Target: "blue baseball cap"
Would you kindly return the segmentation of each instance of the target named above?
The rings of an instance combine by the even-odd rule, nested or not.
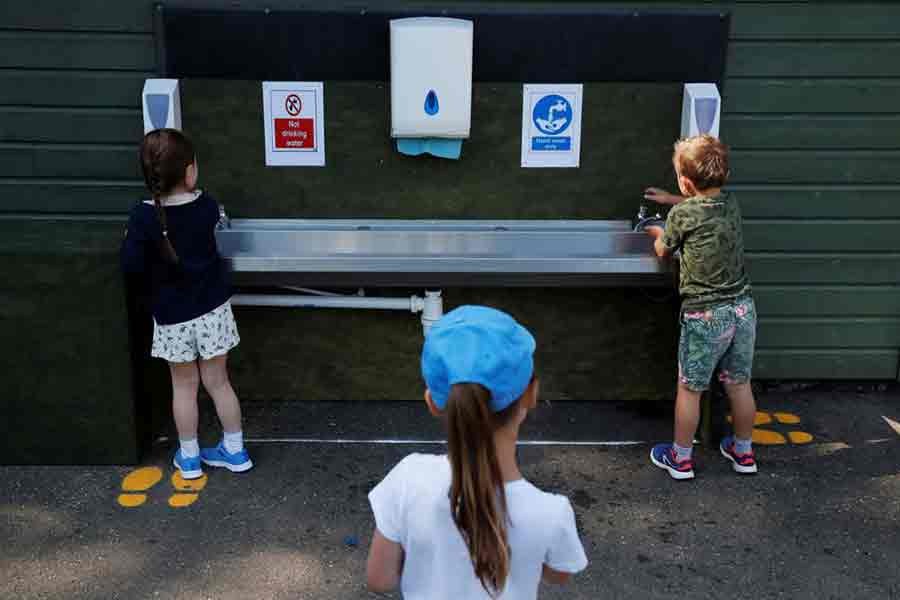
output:
[[[490,409],[494,412],[502,411],[518,399],[526,391],[534,372],[533,355],[536,345],[531,333],[505,312],[482,306],[462,306],[448,313],[433,325],[426,337],[421,359],[422,373],[435,405],[441,410],[445,409],[451,386],[458,383],[478,383],[491,392]]]

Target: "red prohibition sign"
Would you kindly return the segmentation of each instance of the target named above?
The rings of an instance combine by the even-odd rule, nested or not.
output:
[[[292,116],[296,116],[300,114],[302,105],[301,100],[299,96],[295,94],[291,94],[286,97],[285,103],[285,108],[288,114]]]

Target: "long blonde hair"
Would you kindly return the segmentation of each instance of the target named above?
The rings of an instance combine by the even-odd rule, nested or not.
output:
[[[489,596],[496,597],[504,587],[509,574],[511,553],[507,537],[508,513],[503,481],[494,443],[494,432],[510,421],[518,407],[518,400],[499,413],[492,413],[489,407],[491,394],[485,387],[474,383],[462,383],[451,386],[445,410],[448,433],[448,452],[452,473],[450,500],[452,517],[467,546],[475,572]]]

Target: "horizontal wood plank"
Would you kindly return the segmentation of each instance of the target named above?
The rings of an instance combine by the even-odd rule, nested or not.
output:
[[[124,229],[127,224],[127,216],[123,215],[116,217],[86,218],[82,216],[76,218],[62,217],[35,218],[16,216],[0,216],[0,255],[9,256],[70,256],[97,254],[114,256],[118,253]]]
[[[900,105],[900,80],[867,78],[849,79],[817,79],[741,78],[731,77],[726,80],[723,89],[723,109],[726,113],[798,113],[809,114],[832,113],[850,113],[854,114],[869,113],[897,113]]]
[[[771,252],[773,253],[748,253],[746,259],[750,277],[755,284],[842,284],[895,285],[900,284],[900,254],[841,254],[837,253],[821,254],[812,253],[804,254]]]
[[[154,75],[150,72],[46,71],[0,70],[0,105],[9,105],[39,107],[92,107],[141,108],[141,94],[145,79]]]
[[[760,348],[770,347],[789,348],[871,348],[896,349],[900,347],[900,319],[883,317],[814,319],[804,318],[771,318],[761,317],[759,321],[757,343]]]
[[[729,77],[900,77],[900,41],[856,42],[827,42],[821,41],[799,42],[739,42],[730,42],[727,71]]]
[[[152,3],[142,0],[80,0],[73,2],[61,2],[57,0],[31,0],[27,1],[8,1],[0,5],[0,28],[9,29],[68,31],[148,32],[152,32]]]
[[[861,286],[857,285],[837,286],[788,286],[754,285],[753,294],[759,313],[765,317],[793,316],[797,317],[870,316],[895,317],[900,314],[900,286]]]
[[[858,186],[836,185],[831,186],[811,185],[786,185],[737,185],[729,186],[740,202],[744,219],[764,218],[900,218],[900,185],[883,185]]]
[[[860,2],[825,3],[821,2],[765,3],[761,2],[750,4],[746,3],[730,7],[732,18],[731,38],[735,40],[836,39],[900,39],[900,5],[884,3]]]
[[[743,183],[770,184],[782,183],[801,184],[900,184],[900,151],[819,151],[809,150],[787,151],[737,150],[731,154],[731,181],[735,184]]]
[[[155,52],[153,36],[149,34],[111,34],[16,32],[0,31],[0,68],[35,69],[57,69],[70,70],[74,69],[150,71],[155,70]]]
[[[46,108],[40,109],[21,107],[0,107],[0,142],[100,143],[137,143],[143,135],[143,120],[140,109],[104,109]]]
[[[769,115],[723,115],[720,136],[734,149],[746,150],[754,149],[900,149],[900,115],[856,115],[852,116],[834,115]]]
[[[896,380],[900,355],[897,350],[879,349],[831,349],[785,350],[760,348],[754,356],[754,378],[765,379],[851,380],[856,379],[883,380]]]
[[[105,213],[120,214],[124,213],[137,201],[145,196],[144,181],[135,180],[130,182],[112,181],[92,181],[57,179],[36,180],[20,179],[0,179],[0,213],[80,213],[101,214]]]
[[[825,252],[885,252],[900,251],[898,232],[900,228],[900,221],[894,220],[787,220],[768,219],[764,220],[744,220],[744,236],[745,246],[748,251]]]
[[[42,178],[53,177],[119,179],[136,179],[140,177],[137,155],[137,145],[130,146],[75,145],[57,144],[0,144],[0,177],[14,177],[21,178],[38,177]]]

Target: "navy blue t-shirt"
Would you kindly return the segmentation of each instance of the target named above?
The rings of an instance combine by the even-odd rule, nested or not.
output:
[[[140,201],[131,211],[125,239],[121,249],[122,268],[128,274],[139,275],[147,286],[153,316],[158,324],[172,324],[184,322],[206,314],[224,303],[231,297],[225,264],[218,252],[215,236],[215,228],[219,218],[218,203],[205,191],[194,202],[164,207],[168,225],[168,237],[179,258],[177,265],[164,257],[161,246],[162,231],[155,205]]]

